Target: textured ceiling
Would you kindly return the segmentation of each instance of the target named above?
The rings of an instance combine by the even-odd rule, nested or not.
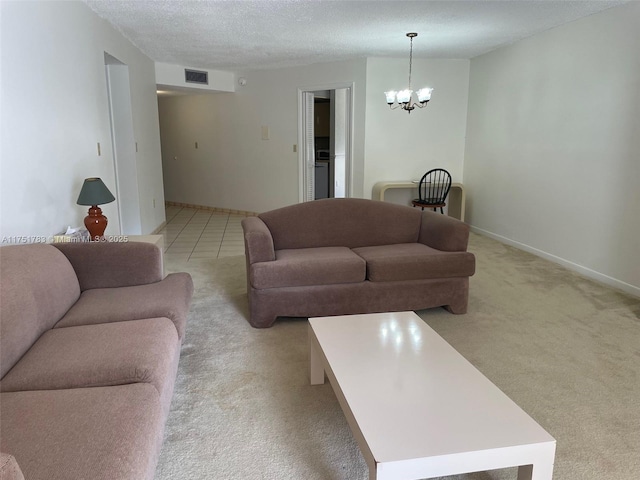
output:
[[[183,1],[173,0],[84,0],[96,13],[111,23],[154,61],[194,67],[238,71],[292,66],[376,56],[396,57],[408,55],[409,40],[404,36],[408,32],[418,32],[419,36],[414,40],[414,56],[424,58],[471,58],[540,32],[628,1],[624,0],[510,0],[380,1],[274,0],[250,1],[216,0]]]

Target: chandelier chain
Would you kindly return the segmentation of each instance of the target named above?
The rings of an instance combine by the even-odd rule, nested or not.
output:
[[[413,36],[411,36],[410,39],[410,56],[409,75],[409,82],[408,89],[411,90],[411,84],[412,64],[412,56],[413,40]]]

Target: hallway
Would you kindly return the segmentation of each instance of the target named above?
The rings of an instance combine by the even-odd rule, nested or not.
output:
[[[175,206],[166,206],[166,226],[157,233],[164,237],[165,258],[180,261],[192,261],[240,255],[244,255],[244,243],[241,222],[244,216],[198,209]]]

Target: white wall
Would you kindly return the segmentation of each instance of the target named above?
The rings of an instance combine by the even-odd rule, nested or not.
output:
[[[513,45],[471,60],[468,125],[464,175],[468,196],[467,219],[477,229],[561,263],[632,293],[640,294],[640,31],[640,2],[631,2],[518,42]]]
[[[96,15],[82,2],[53,1],[11,2],[4,1],[0,3],[2,60],[1,83],[1,161],[0,165],[1,199],[0,233],[1,237],[20,236],[50,236],[63,230],[67,225],[80,226],[88,209],[75,204],[84,178],[98,175],[115,194],[115,185],[104,56],[106,52],[129,66],[134,134],[138,145],[137,164],[143,234],[151,232],[163,222],[165,217],[155,85],[154,64],[127,40]],[[116,202],[103,206],[103,211],[110,219],[106,234],[119,234]],[[97,142],[101,143],[102,155],[97,154]]]
[[[406,88],[408,81],[408,59],[369,58],[367,62],[367,92],[365,146],[365,197],[371,198],[372,186],[379,181],[416,180],[431,168],[444,168],[450,172],[454,182],[463,182],[463,166],[469,72],[469,60],[413,60],[412,85],[414,90],[427,86],[434,88],[432,99],[424,109],[417,109],[409,113],[400,109],[390,110],[384,95],[385,91]],[[408,203],[413,193],[409,191],[389,191],[386,198],[397,192],[398,202]]]
[[[354,140],[354,196],[362,196],[363,178],[366,63],[364,59],[359,61],[322,64],[300,67],[240,73],[236,76],[246,78],[247,86],[238,86],[235,93],[163,97],[158,100],[160,115],[162,142],[162,151],[166,199],[171,201],[239,210],[261,212],[299,202],[298,169],[298,153],[293,152],[293,145],[298,143],[298,88],[330,87],[334,84],[354,82],[355,123]],[[261,126],[269,127],[270,140],[261,140]]]

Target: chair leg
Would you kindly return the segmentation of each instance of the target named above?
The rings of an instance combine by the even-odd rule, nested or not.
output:
[[[441,213],[442,214],[444,214],[443,209],[443,207],[440,207]]]

